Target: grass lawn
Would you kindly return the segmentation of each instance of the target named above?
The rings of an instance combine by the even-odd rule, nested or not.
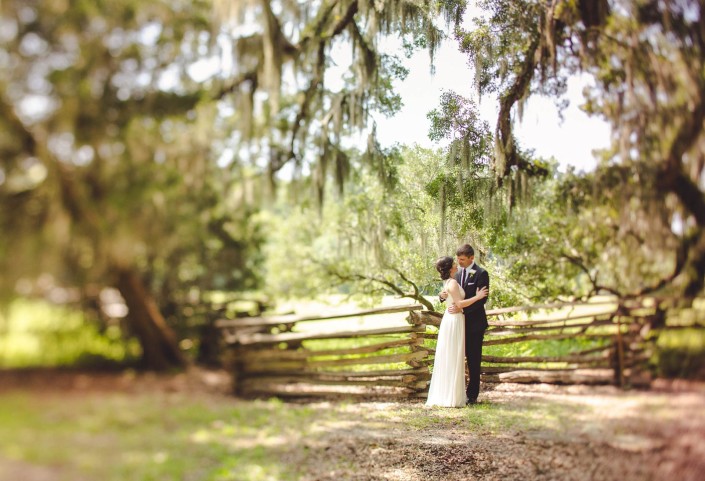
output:
[[[280,401],[238,402],[232,398],[153,392],[137,394],[103,393],[48,395],[37,396],[27,392],[11,392],[0,397],[0,456],[12,460],[56,468],[57,479],[136,480],[279,480],[296,479],[295,467],[287,465],[283,456],[287,443],[296,438],[309,435],[314,411],[303,406],[285,409]]]

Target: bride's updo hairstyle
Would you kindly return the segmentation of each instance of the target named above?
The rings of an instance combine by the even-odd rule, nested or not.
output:
[[[443,256],[437,260],[435,265],[436,269],[440,274],[442,280],[450,279],[450,272],[452,268],[453,264],[453,258],[448,256]]]

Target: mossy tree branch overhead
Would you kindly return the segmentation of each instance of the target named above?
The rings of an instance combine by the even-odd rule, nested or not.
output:
[[[324,0],[313,2],[273,2],[266,0],[251,0],[243,2],[220,2],[221,29],[232,39],[235,65],[232,79],[226,79],[216,97],[230,99],[239,109],[241,139],[255,145],[266,158],[268,175],[273,179],[284,166],[294,164],[295,170],[318,171],[315,182],[320,196],[323,191],[321,184],[328,175],[327,165],[337,166],[333,179],[341,187],[350,169],[339,166],[341,158],[346,155],[345,141],[352,135],[366,132],[375,135],[370,123],[372,111],[391,115],[401,106],[398,95],[391,89],[391,79],[406,75],[397,57],[383,52],[379,42],[387,36],[399,35],[408,46],[425,44],[432,56],[443,35],[435,23],[439,13],[450,22],[459,23],[464,5],[433,1],[396,0],[381,2],[369,0]],[[340,77],[331,82],[333,68]],[[372,151],[362,158],[373,158]]]

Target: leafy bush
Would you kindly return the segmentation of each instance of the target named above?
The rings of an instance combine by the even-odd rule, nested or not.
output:
[[[53,305],[48,302],[18,299],[12,302],[7,308],[0,312],[0,367],[12,368],[38,366],[62,366],[103,367],[132,362],[139,356],[139,346],[135,340],[126,341],[119,326],[111,326],[101,332],[95,324],[88,322],[82,312],[65,307]]]
[[[705,330],[696,328],[680,330],[667,330],[661,333],[656,344],[656,352],[653,360],[657,374],[662,377],[671,378],[686,378],[690,379],[699,378],[705,378]]]

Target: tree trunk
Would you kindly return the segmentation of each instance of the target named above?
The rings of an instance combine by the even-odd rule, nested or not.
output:
[[[179,348],[177,337],[173,331],[166,323],[158,308],[156,303],[138,273],[131,268],[117,268],[117,287],[125,300],[129,310],[127,321],[140,342],[143,352],[141,357],[145,368],[156,370],[165,370],[173,368],[180,368],[186,366],[186,360]]]

